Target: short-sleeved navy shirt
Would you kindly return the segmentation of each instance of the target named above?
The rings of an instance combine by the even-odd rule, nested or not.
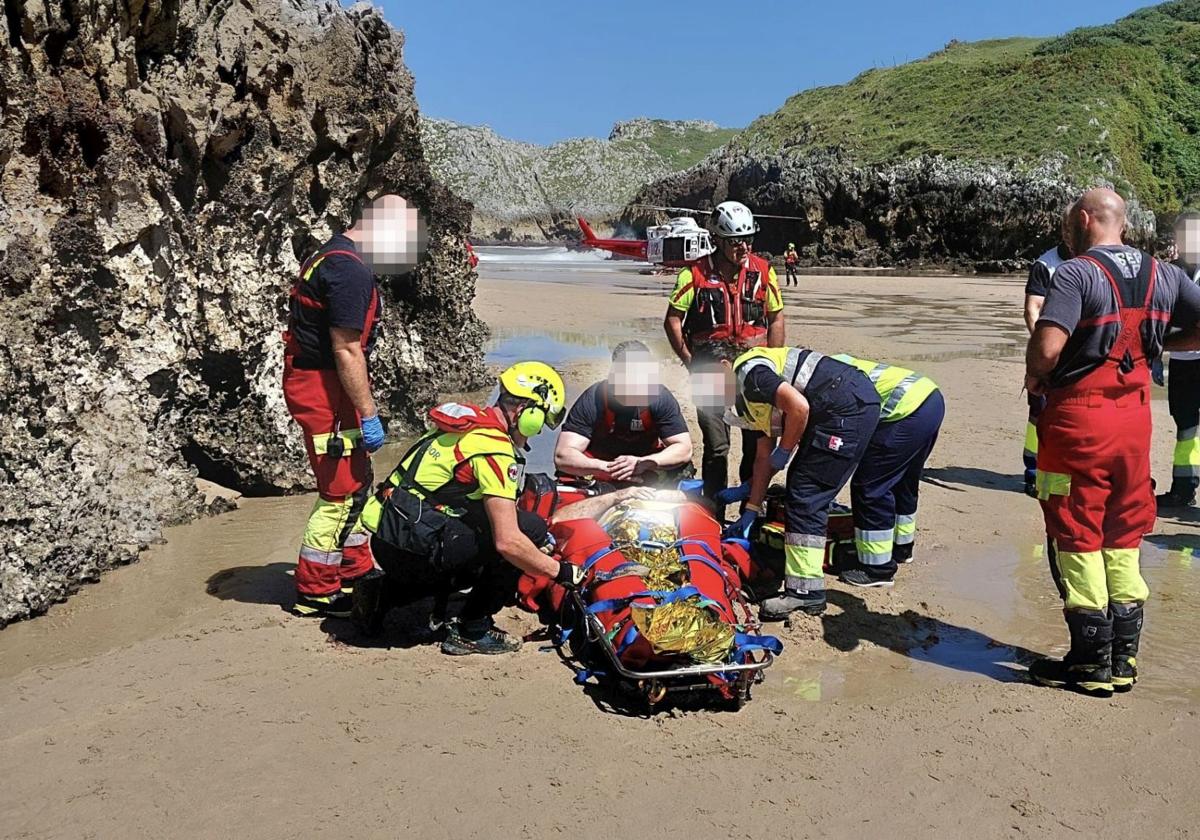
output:
[[[773,405],[776,393],[785,380],[772,369],[765,365],[758,365],[746,372],[743,388],[743,396],[746,401],[755,403]]]
[[[358,254],[355,243],[342,233],[331,238],[306,264],[321,259],[306,280],[301,282],[300,289],[305,297],[323,305],[320,309],[297,305],[293,300],[289,329],[299,345],[303,367],[334,368],[334,362],[329,331],[333,327],[360,331],[371,330],[365,349],[368,355],[374,344],[374,328],[378,322],[380,304],[374,274],[360,257],[330,252],[343,251]]]
[[[1057,268],[1071,258],[1071,254],[1065,245],[1060,244],[1056,249],[1052,249],[1042,255],[1031,265],[1024,293],[1027,295],[1044,297],[1047,293],[1052,277]]]
[[[609,387],[607,381],[600,381],[588,387],[573,404],[564,422],[563,430],[578,434],[591,440],[597,435],[597,430],[604,421],[604,389]],[[660,439],[665,440],[689,431],[676,398],[666,387],[660,386],[658,395],[650,402],[649,411]],[[617,403],[609,391],[608,396],[608,407],[613,410],[618,433],[630,434],[635,431],[635,421],[640,424],[640,408],[627,407]]]

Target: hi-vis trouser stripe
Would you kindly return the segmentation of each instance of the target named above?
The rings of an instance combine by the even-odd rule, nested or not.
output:
[[[867,530],[855,528],[855,542],[859,563],[870,566],[880,566],[888,564],[892,558],[894,534],[894,529],[880,530]]]
[[[1177,433],[1177,440],[1174,451],[1172,474],[1174,478],[1200,478],[1200,427],[1194,426],[1186,429],[1179,429]]]
[[[1036,459],[1038,451],[1038,437],[1037,426],[1032,420],[1028,420],[1026,426],[1023,456],[1026,463],[1036,464]]]
[[[826,541],[825,535],[814,535],[785,533],[785,584],[787,589],[799,592],[823,591],[825,587],[823,567]]]
[[[343,559],[342,547],[363,545],[368,539],[359,520],[351,524],[349,520],[356,506],[354,496],[338,501],[330,501],[318,497],[310,514],[305,530],[299,555],[300,559],[325,566],[340,566]],[[353,530],[347,535],[348,526],[353,526]]]
[[[897,545],[910,545],[914,543],[917,529],[916,518],[916,514],[910,515],[897,515],[894,533],[894,543]]]
[[[1089,552],[1067,552],[1057,549],[1056,545],[1053,557],[1057,572],[1056,577],[1063,595],[1065,608],[1069,610],[1090,610],[1105,613],[1110,603],[1142,603],[1149,597],[1149,589],[1139,571],[1140,550],[1136,548],[1128,549],[1106,549]]]

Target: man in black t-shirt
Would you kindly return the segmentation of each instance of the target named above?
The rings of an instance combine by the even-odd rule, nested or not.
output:
[[[613,355],[613,364],[608,379],[594,384],[584,391],[570,409],[556,446],[555,465],[560,475],[587,476],[625,486],[632,484],[672,483],[691,474],[692,445],[690,435],[676,398],[659,381],[658,363],[643,343],[632,340],[616,346]]]
[[[348,617],[353,583],[374,568],[368,538],[359,520],[373,482],[369,454],[383,446],[384,432],[370,384],[368,365],[381,314],[381,296],[374,276],[404,268],[404,258],[396,251],[408,232],[416,228],[416,211],[400,196],[386,195],[373,200],[356,224],[327,242],[302,265],[299,278],[291,290],[284,357],[283,391],[288,411],[300,427],[319,495],[303,534],[295,577],[297,597],[292,610],[296,615]]]
[[[1067,214],[1063,214],[1063,242],[1039,256],[1031,266],[1025,288],[1024,317],[1028,332],[1032,335],[1044,304],[1046,295],[1055,271],[1072,256],[1070,248],[1065,244],[1067,235]],[[1028,417],[1025,435],[1023,457],[1025,494],[1036,498],[1037,493],[1035,483],[1038,445],[1037,428],[1038,417],[1045,405],[1045,396],[1030,393],[1028,397]]]

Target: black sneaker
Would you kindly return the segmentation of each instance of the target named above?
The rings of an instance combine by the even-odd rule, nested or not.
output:
[[[780,621],[786,619],[792,612],[801,611],[810,615],[820,615],[826,610],[826,596],[824,591],[807,593],[803,592],[797,592],[785,589],[781,594],[763,601],[760,606],[760,619],[764,621]]]
[[[841,572],[840,581],[857,587],[868,588],[891,588],[894,584],[894,577],[891,575],[884,577],[875,576],[864,568],[854,568]]]
[[[1088,695],[1102,698],[1111,696],[1114,690],[1114,683],[1111,668],[1102,665],[1070,664],[1063,660],[1051,659],[1041,659],[1034,662],[1029,668],[1029,675],[1034,682],[1046,686],[1071,690]]]
[[[1194,506],[1196,502],[1196,496],[1195,491],[1179,491],[1174,489],[1166,493],[1157,495],[1156,500],[1158,509],[1169,508],[1178,508]]]
[[[312,596],[298,595],[295,603],[291,609],[292,614],[303,617],[320,617],[349,618],[352,611],[352,596],[340,593],[324,596]]]
[[[448,655],[462,655],[477,654],[494,655],[515,652],[521,648],[522,643],[520,639],[493,626],[487,628],[477,635],[459,624],[453,624],[448,629],[447,636],[441,644],[441,651]]]

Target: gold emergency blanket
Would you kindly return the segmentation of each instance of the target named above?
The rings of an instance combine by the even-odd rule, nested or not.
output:
[[[649,591],[675,591],[691,583],[677,543],[681,537],[676,516],[678,504],[645,500],[633,500],[610,509],[599,521],[627,561],[644,567],[648,571],[642,576]],[[713,664],[726,661],[733,645],[735,628],[723,622],[712,609],[703,605],[701,597],[696,596],[654,607],[632,606],[632,618],[638,630],[659,653],[685,655],[702,664]]]

